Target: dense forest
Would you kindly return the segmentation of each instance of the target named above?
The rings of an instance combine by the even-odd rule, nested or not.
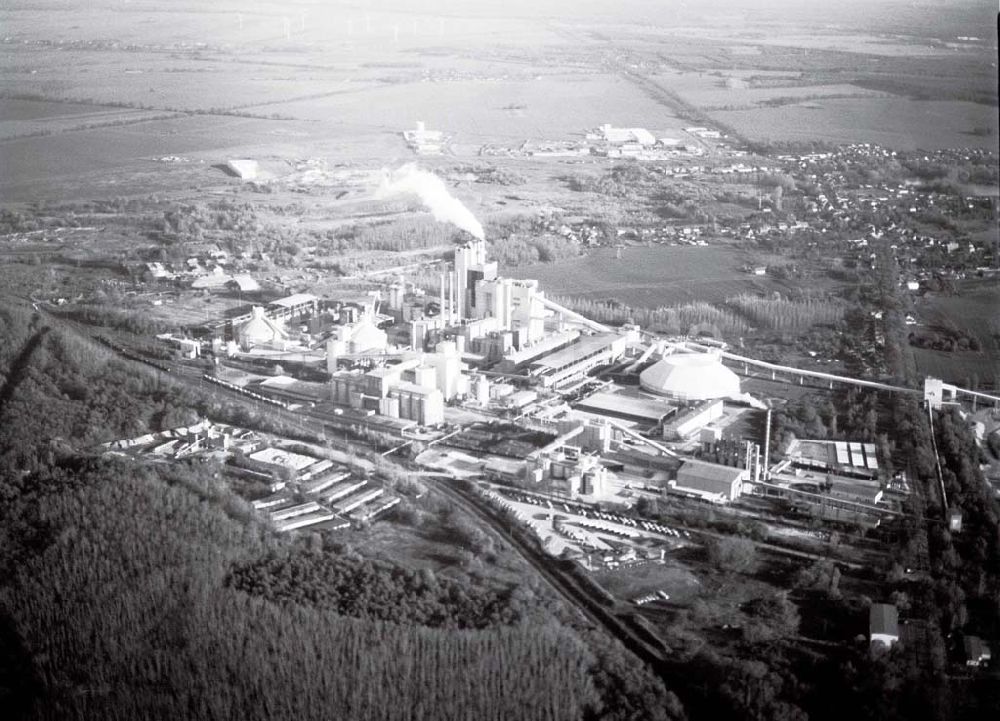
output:
[[[597,699],[587,668],[593,658],[572,633],[557,626],[503,626],[482,631],[448,631],[347,618],[316,603],[274,603],[226,586],[224,579],[228,564],[261,551],[270,543],[259,527],[228,516],[223,509],[153,471],[122,462],[92,461],[77,465],[63,465],[32,477],[32,489],[4,511],[4,585],[0,596],[9,624],[21,634],[21,672],[32,676],[4,684],[22,694],[29,681],[37,692],[28,718],[288,718],[512,718],[576,719]]]
[[[530,593],[516,586],[504,594],[445,578],[438,578],[428,568],[417,573],[385,562],[368,560],[356,555],[329,553],[313,554],[293,553],[236,565],[229,576],[228,585],[253,595],[280,602],[298,602],[335,610],[342,615],[435,627],[458,628],[488,628],[493,626],[515,624],[526,616]]]
[[[234,412],[202,401],[152,371],[122,360],[27,309],[2,308],[0,318],[5,341],[0,350],[0,654],[0,702],[7,718],[54,719],[340,718],[345,719],[664,719],[681,717],[680,709],[668,716],[668,696],[661,682],[617,645],[591,631],[571,627],[521,588],[488,589],[367,559],[333,539],[311,534],[300,541],[274,536],[218,476],[216,464],[147,464],[90,453],[95,443],[188,422],[201,413]]]

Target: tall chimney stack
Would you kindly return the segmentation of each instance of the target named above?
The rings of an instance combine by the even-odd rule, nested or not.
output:
[[[446,322],[445,289],[445,275],[442,273],[440,277],[439,317]]]
[[[460,309],[456,308],[454,302],[454,273],[449,274],[449,296],[448,300],[449,316],[448,320],[449,324],[456,322],[461,319],[461,313]]]
[[[766,424],[764,448],[763,475],[765,482],[770,481],[769,462],[769,453],[771,429],[771,417],[772,411],[770,407],[768,407],[766,417]]]

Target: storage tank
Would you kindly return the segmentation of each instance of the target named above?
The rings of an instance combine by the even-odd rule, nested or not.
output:
[[[640,374],[640,385],[645,391],[684,401],[697,401],[732,397],[740,394],[740,382],[738,376],[722,364],[720,356],[715,353],[679,353],[666,356]]]

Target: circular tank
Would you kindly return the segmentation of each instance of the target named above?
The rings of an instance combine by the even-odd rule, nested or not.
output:
[[[738,376],[722,364],[718,355],[705,353],[680,353],[666,356],[640,374],[640,384],[643,389],[650,392],[684,401],[696,401],[730,397],[740,394],[740,384]]]

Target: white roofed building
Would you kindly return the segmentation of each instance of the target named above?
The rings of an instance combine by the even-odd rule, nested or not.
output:
[[[898,608],[893,604],[873,603],[869,610],[869,635],[871,644],[880,644],[887,648],[893,646],[899,639]]]
[[[257,179],[259,172],[259,165],[256,160],[248,159],[229,159],[226,164],[226,168],[234,175],[243,180],[253,180]]]
[[[251,314],[251,318],[236,329],[237,341],[245,351],[257,346],[278,347],[283,348],[289,340],[289,335],[280,322],[267,317],[262,307],[254,306]]]
[[[304,293],[297,293],[271,302],[268,306],[268,313],[271,317],[285,319],[296,316],[300,316],[307,313],[312,314],[317,311],[319,298],[315,295]]]
[[[652,146],[656,144],[656,138],[647,130],[643,128],[618,128],[614,127],[609,124],[603,124],[599,129],[602,137],[606,142],[614,144],[636,143],[643,146]]]
[[[335,327],[335,340],[343,342],[345,351],[351,354],[360,354],[372,351],[384,351],[387,347],[388,342],[386,332],[380,329],[368,318],[364,318],[358,322],[341,326]]]
[[[738,396],[740,392],[740,382],[737,375],[722,364],[720,355],[712,353],[678,353],[665,356],[640,374],[640,385],[646,391],[685,401],[700,401]]]

